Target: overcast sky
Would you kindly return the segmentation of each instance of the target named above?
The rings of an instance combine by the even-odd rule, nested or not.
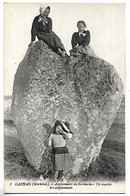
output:
[[[53,21],[53,30],[61,39],[68,53],[71,48],[71,37],[73,33],[77,30],[76,24],[78,20],[83,20],[87,23],[87,28],[91,34],[91,42],[90,44],[94,50],[96,55],[102,58],[110,63],[114,66],[121,78],[124,84],[125,82],[125,46],[124,41],[125,37],[124,16],[124,4],[122,3],[115,4],[93,3],[49,3],[43,5],[48,5],[51,7],[51,11],[49,17],[51,17]],[[6,3],[4,7],[4,71],[4,95],[11,95],[12,91],[14,76],[19,64],[22,60],[26,52],[31,39],[31,35],[30,33],[33,20],[35,16],[39,14],[39,9],[40,3]]]

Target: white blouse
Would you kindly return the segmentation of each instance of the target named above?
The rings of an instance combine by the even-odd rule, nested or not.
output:
[[[62,135],[58,134],[51,134],[49,138],[49,145],[51,148],[53,144],[54,147],[64,147],[66,143],[65,144],[65,140]],[[70,139],[72,136],[72,135],[73,134],[69,133],[64,134]]]

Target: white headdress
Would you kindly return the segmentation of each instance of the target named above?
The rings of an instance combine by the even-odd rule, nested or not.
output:
[[[70,131],[66,125],[65,126],[65,122],[64,124],[61,120],[60,122],[62,125],[66,132],[70,133]]]
[[[39,12],[42,10],[44,12],[48,6],[42,5],[40,5]]]
[[[41,15],[41,10],[43,14],[44,12],[48,6],[42,5],[40,5],[39,11]],[[40,16],[38,22],[41,22],[42,20],[42,16]]]

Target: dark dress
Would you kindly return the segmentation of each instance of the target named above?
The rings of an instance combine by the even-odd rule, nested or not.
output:
[[[58,48],[59,48],[63,51],[65,51],[65,49],[60,39],[52,30],[52,22],[51,18],[48,17],[47,16],[46,21],[44,26],[42,20],[39,19],[41,19],[41,15],[39,15],[35,17],[33,21],[31,32],[31,41],[35,41],[36,35],[38,39],[44,41],[48,46],[52,48],[53,51],[58,52]]]
[[[75,32],[72,36],[71,42],[72,46],[72,50],[70,50],[70,55],[75,56],[80,56],[81,54],[85,54],[89,56],[95,56],[94,52],[90,45],[89,46],[90,40],[90,32],[87,30],[80,34],[79,32]],[[79,50],[78,46],[81,46]]]
[[[81,46],[82,45],[84,47],[88,45],[89,45],[90,41],[90,33],[87,29],[87,31],[84,31],[83,34],[80,35],[79,32],[75,32],[72,36],[71,45],[72,43],[72,48],[76,47],[77,45]]]

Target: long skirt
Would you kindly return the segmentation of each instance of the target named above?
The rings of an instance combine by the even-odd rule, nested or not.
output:
[[[71,162],[68,150],[65,146],[63,147],[57,147],[52,149],[52,170],[58,171],[61,170],[69,170],[71,167]]]
[[[72,56],[76,56],[76,57],[81,55],[84,54],[88,56],[96,56],[94,53],[94,51],[90,45],[88,45],[84,47],[82,45],[80,49],[77,48],[77,47],[71,50],[70,51],[70,55]]]
[[[52,31],[50,33],[40,32],[38,32],[37,36],[39,40],[41,40],[45,42],[49,47],[51,47],[54,52],[58,52],[58,48],[59,48],[63,51],[65,51],[64,45],[62,43],[59,37]]]

